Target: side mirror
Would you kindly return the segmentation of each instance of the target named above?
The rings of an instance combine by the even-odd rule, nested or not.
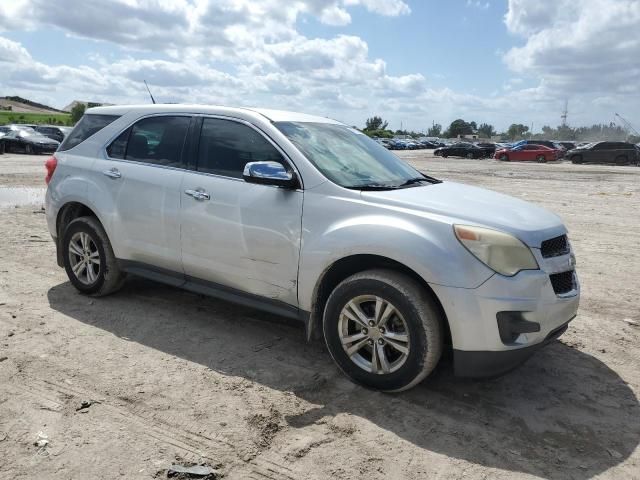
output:
[[[259,161],[257,162],[250,162],[245,165],[243,173],[243,178],[246,182],[251,183],[270,185],[288,188],[297,188],[298,182],[293,172],[287,170],[283,164],[275,161]]]

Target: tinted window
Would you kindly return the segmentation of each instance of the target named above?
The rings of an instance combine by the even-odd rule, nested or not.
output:
[[[111,143],[107,149],[108,156],[112,158],[121,159],[125,158],[127,144],[131,130],[131,128],[128,128],[122,133]]]
[[[121,152],[124,132],[110,147],[115,155],[124,153],[124,159],[166,166],[177,167],[182,167],[181,156],[190,120],[190,117],[178,116],[159,116],[140,120],[132,126],[126,146],[126,152]],[[118,147],[114,145],[119,140]],[[116,149],[120,148],[119,153]]]
[[[120,116],[114,115],[85,114],[77,124],[72,131],[63,142],[58,149],[60,151],[64,151],[73,148],[117,119]]]
[[[275,147],[259,133],[250,127],[237,122],[226,120],[205,118],[203,122],[199,146],[198,167],[199,171],[237,178],[241,178],[246,163],[256,161],[277,161],[283,163],[282,157]]]
[[[593,148],[595,150],[606,150],[611,148],[609,143],[605,142],[601,142],[603,143],[596,144]]]

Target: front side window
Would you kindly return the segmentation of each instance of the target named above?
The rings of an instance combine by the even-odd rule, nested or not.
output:
[[[107,148],[107,152],[110,157],[179,168],[183,168],[182,153],[191,117],[181,116],[159,116],[142,119],[119,135]]]
[[[306,122],[276,122],[275,125],[322,174],[334,183],[347,188],[396,188],[416,178],[425,178],[422,174],[361,132],[343,125],[337,124]]]
[[[72,131],[63,142],[58,149],[60,151],[70,150],[84,141],[116,120],[120,116],[114,115],[85,114],[76,125]]]
[[[197,170],[203,172],[235,178],[241,178],[246,164],[250,162],[261,161],[276,161],[284,164],[282,156],[274,146],[261,134],[248,126],[234,121],[221,119],[205,118],[202,125],[199,146]]]

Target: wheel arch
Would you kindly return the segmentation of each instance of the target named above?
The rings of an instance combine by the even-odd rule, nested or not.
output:
[[[443,325],[445,345],[451,345],[451,332],[446,314],[438,297],[426,281],[414,270],[400,262],[384,256],[372,254],[354,254],[338,259],[326,268],[316,283],[313,291],[311,312],[307,324],[307,339],[316,338],[321,338],[322,316],[329,296],[338,284],[350,276],[363,271],[382,268],[400,272],[411,278],[422,286],[433,299],[438,308]]]
[[[56,217],[56,229],[57,263],[61,268],[63,265],[63,250],[61,244],[65,229],[71,222],[77,218],[85,216],[90,216],[96,218],[104,228],[104,225],[97,214],[90,207],[83,203],[78,201],[69,201],[62,206],[59,210]]]

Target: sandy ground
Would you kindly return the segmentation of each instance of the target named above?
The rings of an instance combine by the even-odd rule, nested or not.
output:
[[[301,327],[270,315],[131,277],[121,293],[96,300],[77,294],[57,265],[40,202],[42,184],[44,157],[0,155],[0,273],[0,479],[58,479],[164,478],[171,462],[205,462],[232,479],[489,478],[640,479],[640,326],[638,295],[640,288],[640,168],[551,164],[502,164],[492,160],[433,159],[427,151],[401,153],[422,170],[438,177],[487,187],[533,201],[562,215],[577,253],[583,296],[580,313],[561,340],[545,348],[519,369],[499,379],[476,381],[456,379],[445,362],[432,377],[410,392],[391,396],[362,389],[342,377],[321,344],[305,344]],[[39,431],[49,438],[46,447],[34,446]],[[93,404],[80,410],[83,401]]]

